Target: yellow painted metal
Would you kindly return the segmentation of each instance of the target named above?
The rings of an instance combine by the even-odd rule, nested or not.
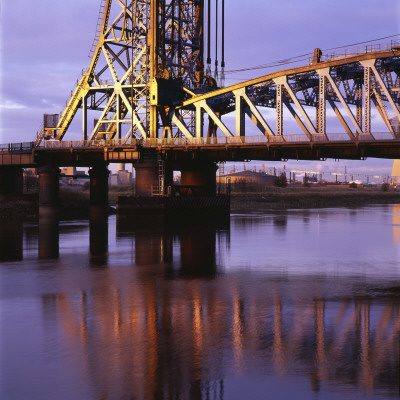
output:
[[[338,66],[355,62],[359,62],[365,60],[383,58],[396,57],[400,57],[400,50],[392,49],[354,55],[326,61],[315,65],[311,65],[279,71],[246,81],[242,82],[204,94],[192,97],[192,98],[184,101],[178,108],[184,108],[200,101],[209,99],[247,87],[263,83],[267,81],[282,77],[306,72],[315,71],[320,69]]]
[[[102,22],[102,27],[96,49],[93,55],[90,66],[80,79],[68,102],[66,107],[62,114],[58,124],[55,129],[57,132],[56,140],[62,140],[78,109],[82,101],[82,98],[86,97],[90,89],[90,84],[93,80],[93,76],[104,42],[104,35],[107,29],[112,0],[106,0],[105,8],[102,8],[103,13]],[[40,144],[41,138],[39,142]]]

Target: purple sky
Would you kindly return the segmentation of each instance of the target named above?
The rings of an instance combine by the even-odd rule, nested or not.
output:
[[[44,113],[59,113],[63,108],[83,69],[87,67],[90,61],[88,55],[94,37],[100,0],[70,0],[66,2],[43,0],[36,2],[25,0],[9,0],[2,3],[0,27],[1,31],[1,58],[0,143],[33,140]],[[396,0],[287,0],[276,1],[255,0],[226,0],[226,70],[253,66],[312,52],[315,47],[325,49],[374,39],[400,33],[400,2]],[[366,170],[380,166],[382,171],[390,172],[391,161],[368,160],[364,162],[347,162],[350,167]],[[268,69],[243,72],[227,76],[226,85],[234,83],[239,79],[245,79],[262,75],[272,71]],[[294,168],[299,167],[296,161]],[[301,163],[307,166],[311,163]],[[324,164],[329,169],[329,163]]]

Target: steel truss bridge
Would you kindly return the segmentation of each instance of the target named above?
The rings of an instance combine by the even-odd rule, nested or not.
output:
[[[350,53],[325,55],[317,48],[308,65],[276,72],[224,88],[224,1],[210,0],[101,0],[97,29],[90,55],[90,66],[84,71],[61,114],[46,114],[43,126],[33,143],[18,151],[18,145],[0,147],[0,165],[41,165],[49,160],[56,165],[77,165],[92,166],[94,162],[137,162],[150,159],[168,161],[219,161],[347,158],[358,159],[373,157],[396,159],[400,157],[400,43],[369,45]],[[78,141],[69,128],[79,112],[82,120],[82,140]],[[211,45],[212,31],[221,32],[222,42]],[[215,69],[211,71],[211,49],[215,50]],[[218,64],[218,50],[223,60]],[[88,121],[93,117],[93,129]],[[211,18],[214,12],[221,17]],[[217,21],[215,28],[210,21]],[[177,165],[170,168],[183,168]]]
[[[400,87],[400,43],[393,42],[387,45],[372,45],[356,50],[356,54],[334,55],[322,55],[320,50],[316,48],[313,58],[307,66],[277,72],[218,90],[218,60],[214,74],[206,74],[203,55],[205,24],[208,29],[208,48],[207,63],[210,64],[210,12],[214,11],[210,0],[171,0],[137,0],[130,2],[102,0],[96,35],[91,52],[92,58],[89,68],[84,72],[60,117],[47,118],[35,144],[37,148],[44,139],[63,140],[78,109],[82,109],[83,129],[82,136],[89,146],[97,139],[138,139],[147,143],[146,147],[181,145],[175,138],[185,138],[184,144],[206,145],[212,142],[201,138],[214,138],[214,144],[286,143],[343,141],[376,143],[386,140],[397,141],[400,137],[399,91]],[[327,128],[327,108],[333,109],[338,123],[333,131]],[[380,130],[374,134],[371,123],[371,115],[375,107],[381,119]],[[296,122],[302,135],[292,135],[293,127],[285,129],[286,114]],[[259,135],[246,136],[246,116],[254,123]],[[98,112],[92,131],[88,129],[88,111]],[[335,134],[339,126],[345,134]],[[224,121],[230,118],[230,126]],[[110,19],[113,10],[115,19]],[[208,11],[208,20],[204,15]]]

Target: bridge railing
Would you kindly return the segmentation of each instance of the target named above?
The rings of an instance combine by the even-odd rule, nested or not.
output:
[[[393,50],[391,49],[400,47],[400,42],[395,40],[391,40],[390,42],[386,43],[367,44],[364,46],[360,46],[354,47],[344,48],[338,51],[331,53],[323,54],[320,61],[329,61],[335,59],[342,58],[355,55],[375,52]],[[309,63],[312,64],[312,57],[309,58]]]
[[[19,153],[29,153],[33,150],[34,146],[34,142],[20,142],[18,143],[14,143],[0,144],[0,152]]]
[[[35,149],[92,149],[110,147],[143,147],[147,148],[163,146],[177,147],[184,146],[209,146],[232,145],[257,145],[271,143],[289,143],[296,144],[330,142],[350,142],[355,141],[349,137],[347,133],[330,133],[326,135],[313,135],[311,140],[303,134],[268,136],[257,135],[253,136],[238,136],[226,137],[226,136],[191,138],[182,137],[174,138],[148,138],[144,140],[131,138],[127,139],[97,140],[81,140],[65,141],[52,140],[44,141],[37,147],[34,146],[34,142],[27,142],[0,144],[0,152],[19,153],[29,153]],[[361,141],[371,141],[394,140],[390,132],[375,132],[367,134],[363,133],[358,136],[356,140]]]
[[[128,146],[137,146],[141,142],[137,139],[130,138],[128,139],[114,139],[106,140],[108,139],[90,140],[56,141],[45,141],[41,143],[40,148],[51,149],[74,148],[88,148],[105,147]]]
[[[181,138],[147,139],[143,144],[144,147],[166,146],[176,146],[197,145],[201,146],[212,145],[246,144],[279,143],[299,143],[324,142],[353,141],[347,133],[334,133],[326,135],[313,135],[311,140],[304,134],[287,135],[277,136],[268,136],[256,135],[258,136],[228,137],[222,136],[207,138]],[[357,140],[362,141],[385,140],[393,140],[393,138],[389,132],[375,132],[371,134],[362,134],[358,136]]]

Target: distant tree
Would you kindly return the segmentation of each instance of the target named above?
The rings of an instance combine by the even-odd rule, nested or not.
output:
[[[285,173],[281,173],[280,175],[275,178],[274,182],[274,186],[280,187],[284,188],[287,187],[287,180],[286,175]]]
[[[358,188],[358,186],[356,182],[352,182],[349,184],[349,188]]]

